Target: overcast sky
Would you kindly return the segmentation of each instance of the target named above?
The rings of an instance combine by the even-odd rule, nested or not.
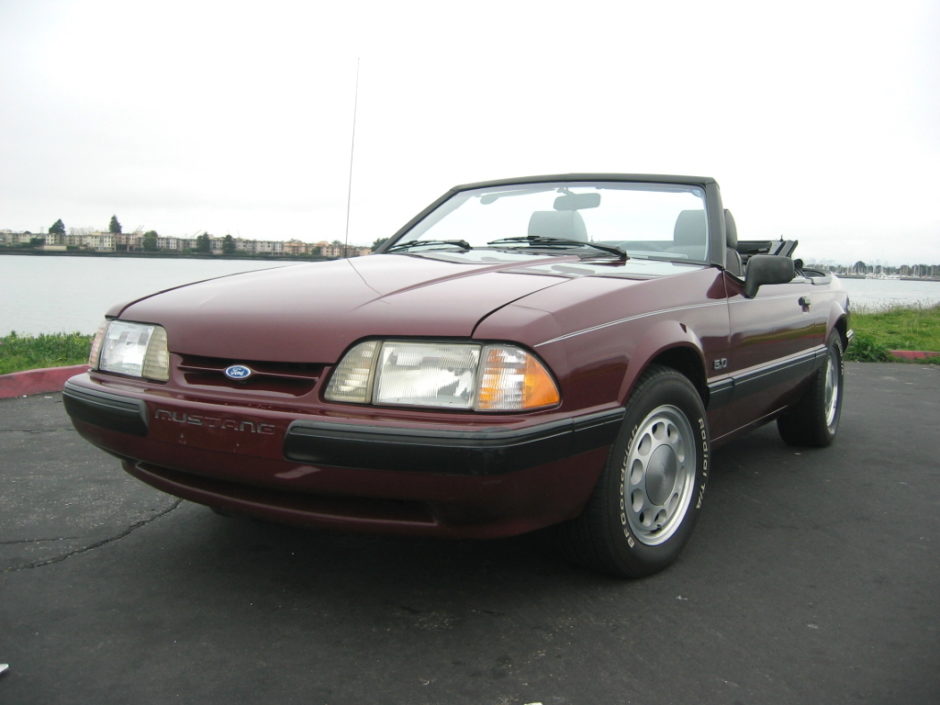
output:
[[[421,208],[454,184],[520,175],[577,172],[646,172],[715,176],[745,240],[785,235],[802,241],[797,254],[812,260],[940,263],[940,7],[936,0],[740,2],[590,2],[329,2],[154,0],[0,0],[0,228],[45,232],[58,217],[70,228],[106,229],[114,213],[127,231],[154,229],[165,235],[223,234],[262,239],[340,240],[344,238],[357,56],[360,66],[349,242],[367,245],[392,233]]]

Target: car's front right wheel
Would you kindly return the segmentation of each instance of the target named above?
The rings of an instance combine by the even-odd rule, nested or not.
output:
[[[559,542],[564,553],[571,559],[586,566],[623,577],[641,577],[661,570],[673,562],[690,536],[701,506],[708,476],[709,438],[707,422],[701,397],[687,378],[671,368],[653,366],[642,375],[626,406],[624,421],[605,468],[585,509],[579,517],[559,527]]]

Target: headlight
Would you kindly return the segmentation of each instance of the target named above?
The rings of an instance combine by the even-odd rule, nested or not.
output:
[[[457,344],[387,342],[382,345],[377,367],[377,376],[373,392],[373,401],[378,404],[429,406],[464,409],[470,408],[473,400],[476,373],[480,352],[480,346]]]
[[[325,396],[326,400],[367,404],[430,407],[484,411],[515,411],[533,409],[558,404],[560,397],[557,386],[545,366],[532,354],[515,345],[373,340],[356,345],[344,356],[330,380]]]
[[[115,320],[103,325],[93,343],[89,363],[93,369],[164,381],[169,379],[169,356],[165,329],[158,325],[134,323]]]

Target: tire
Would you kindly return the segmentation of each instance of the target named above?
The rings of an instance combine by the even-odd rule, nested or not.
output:
[[[825,447],[830,445],[836,436],[840,419],[844,387],[844,375],[843,352],[841,340],[837,332],[832,332],[827,347],[827,361],[814,375],[809,386],[797,404],[777,418],[778,431],[785,443],[792,446],[813,447]]]
[[[664,569],[674,561],[689,538],[700,511],[707,482],[710,447],[708,427],[701,397],[688,379],[671,368],[653,366],[642,375],[626,407],[624,421],[602,474],[582,514],[558,528],[559,546],[568,558],[587,567],[623,577],[643,577]]]

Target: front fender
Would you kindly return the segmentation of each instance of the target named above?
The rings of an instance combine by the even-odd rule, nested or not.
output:
[[[702,394],[706,381],[706,358],[702,341],[699,337],[688,325],[675,320],[663,320],[644,327],[643,332],[629,358],[621,385],[618,391],[618,398],[622,404],[626,403],[638,379],[651,364],[662,363],[675,368],[691,379]]]

